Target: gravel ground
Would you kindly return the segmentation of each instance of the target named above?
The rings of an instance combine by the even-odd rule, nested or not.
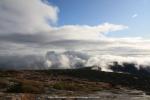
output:
[[[150,96],[145,94],[144,92],[135,90],[104,90],[106,91],[101,91],[91,94],[84,96],[66,96],[68,97],[63,96],[59,96],[55,95],[51,96],[47,94],[7,94],[1,93],[0,96],[0,100],[150,100]]]

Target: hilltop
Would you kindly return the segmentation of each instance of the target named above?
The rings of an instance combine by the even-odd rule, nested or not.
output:
[[[91,70],[88,68],[83,68],[81,69],[61,69],[41,70],[32,70],[12,71],[0,71],[0,92],[7,93],[36,93],[41,94],[46,93],[50,93],[54,94],[58,92],[59,91],[62,95],[61,91],[68,91],[69,94],[66,93],[65,95],[70,95],[71,91],[78,91],[79,95],[81,93],[91,93],[95,91],[107,90],[114,89],[119,89],[124,88],[141,90],[147,92],[145,93],[150,93],[150,78],[149,76],[145,76],[135,75],[123,73],[105,72],[93,70]]]

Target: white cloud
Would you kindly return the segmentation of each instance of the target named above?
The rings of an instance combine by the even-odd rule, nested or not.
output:
[[[134,14],[133,16],[132,14],[132,18],[134,18],[138,17],[138,14]]]
[[[60,27],[57,27],[52,30],[54,31],[50,31],[51,36],[52,34],[54,34],[53,36],[59,37],[58,38],[60,41],[60,37],[62,39],[75,40],[98,40],[102,37],[103,37],[105,33],[116,31],[121,30],[123,30],[129,27],[125,26],[126,25],[119,25],[107,23],[103,23],[105,24],[101,24],[96,26],[80,25],[68,25]]]
[[[52,58],[48,58],[47,64],[52,65],[56,63],[58,59],[59,65],[63,65],[65,67],[69,68],[70,66],[75,64],[75,62],[83,64],[84,63],[89,62],[96,58],[96,63],[94,62],[92,63],[99,64],[106,64],[105,61],[111,61],[115,59],[119,60],[122,59],[124,60],[129,58],[127,56],[132,56],[129,54],[142,55],[139,61],[135,56],[131,58],[139,62],[143,63],[142,59],[147,55],[146,61],[149,62],[148,59],[150,52],[150,40],[143,39],[138,37],[139,38],[114,38],[106,37],[105,33],[127,29],[128,27],[124,25],[120,25],[116,24],[106,23],[93,26],[85,25],[66,25],[58,27],[53,27],[55,26],[51,25],[57,23],[59,9],[57,7],[47,3],[40,0],[1,0],[0,3],[0,55],[7,54],[7,55],[11,54],[14,55],[19,54],[26,55],[35,53],[38,54],[45,53],[48,51],[62,51],[71,50],[84,51],[89,54],[102,55],[99,57],[95,56],[94,58],[92,56],[90,59],[86,60],[82,58],[75,55],[69,54],[65,54],[63,53],[59,55],[55,54]],[[138,16],[137,13],[131,17],[134,18]],[[119,57],[124,54],[126,57]],[[105,59],[105,57],[109,58],[111,59]],[[49,19],[49,23],[47,20],[45,19]],[[106,68],[102,70],[107,70]]]
[[[10,42],[15,42],[16,45],[16,43],[25,45],[25,42],[32,44],[34,42],[39,43],[48,43],[53,41],[70,40],[90,40],[88,41],[98,40],[102,37],[103,37],[105,33],[121,30],[128,28],[127,26],[107,23],[101,24],[95,26],[83,25],[66,25],[58,27],[54,27],[50,24],[58,22],[57,21],[58,13],[58,7],[54,6],[50,4],[45,0],[35,0],[25,0],[27,1],[21,0],[12,0],[14,1],[8,0],[1,0],[0,3],[0,13],[1,11],[0,18],[0,35],[1,41],[7,41],[7,45],[9,41]],[[49,19],[50,22],[49,22],[45,19]]]
[[[0,3],[0,34],[7,33],[32,33],[44,31],[46,30],[47,31],[51,28],[48,23],[47,20],[49,20],[51,24],[56,22],[57,21],[57,17],[58,9],[57,7],[49,4],[40,0],[1,0]]]
[[[85,67],[89,66],[94,67],[100,67],[102,71],[113,71],[110,68],[111,64],[113,67],[114,63],[115,62],[116,62],[123,67],[129,67],[127,66],[123,66],[124,63],[133,64],[135,65],[131,67],[134,67],[139,70],[140,70],[140,67],[146,68],[147,67],[150,65],[150,61],[149,57],[143,57],[145,56],[140,57],[126,56],[118,56],[114,54],[108,55],[91,55],[87,54],[87,52],[84,53],[82,52],[68,51],[66,52],[59,53],[55,52],[48,52],[46,56],[46,64],[51,68],[72,68]],[[62,60],[62,56],[64,57]],[[78,65],[80,66],[77,66]]]
[[[79,44],[72,44],[68,41],[62,48],[62,46],[55,45],[54,46],[55,42],[67,41],[69,40],[74,41],[96,41],[100,40],[100,38],[104,37],[105,33],[122,30],[123,30],[129,27],[122,25],[107,23],[101,24],[93,26],[85,25],[66,25],[58,27],[55,27],[50,24],[55,23],[57,22],[58,14],[58,7],[52,5],[47,3],[47,1],[44,2],[40,0],[12,0],[14,1],[8,0],[1,0],[0,3],[0,13],[1,11],[0,18],[0,47],[3,49],[0,49],[0,54],[4,54],[2,53],[8,54],[21,53],[23,54],[39,52],[43,52],[43,53],[50,49],[53,50],[64,50],[68,48],[71,48],[66,44],[70,43],[72,48],[78,49],[77,45],[82,46]],[[46,19],[47,18],[51,21],[48,23]]]

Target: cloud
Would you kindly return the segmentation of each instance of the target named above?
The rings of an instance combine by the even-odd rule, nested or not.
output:
[[[48,35],[50,34],[45,35],[37,34],[35,35],[31,34],[27,35],[23,34],[14,34],[12,35],[1,35],[0,38],[0,53],[3,54],[11,54],[9,53],[16,54],[30,54],[34,53],[39,54],[43,53],[43,54],[50,50],[51,51],[57,51],[74,50],[92,52],[104,54],[113,54],[115,53],[117,55],[149,55],[150,53],[150,48],[149,46],[150,40],[148,40],[141,38],[116,38],[100,37],[99,40],[88,40],[84,39],[80,40],[67,39],[62,37],[54,38],[57,36]]]
[[[26,34],[30,33],[34,33],[42,31],[48,30],[51,28],[48,23],[56,23],[58,15],[58,11],[59,11],[57,7],[47,3],[48,2],[44,2],[41,0],[5,0],[1,0],[0,3],[0,13],[1,11],[0,18],[0,34],[13,33],[26,33]]]
[[[47,52],[46,57],[46,63],[47,67],[52,68],[56,68],[54,69],[58,68],[62,68],[60,69],[65,68],[73,68],[84,67],[85,63],[88,58],[88,55],[85,54],[80,52],[71,51],[67,51],[67,52],[60,53],[54,52]]]
[[[101,43],[100,39],[105,36],[104,35],[105,33],[114,31],[121,30],[127,28],[126,26],[122,25],[118,25],[106,23],[101,25],[95,26],[90,26],[86,25],[82,26],[81,25],[75,26],[77,25],[72,25],[57,27],[52,27],[51,30],[45,32],[41,32],[30,34],[21,33],[1,34],[0,33],[1,48],[8,47],[8,50],[10,50],[9,46],[7,45],[11,45],[15,46],[16,44],[16,47],[14,47],[16,52],[22,50],[24,50],[21,52],[23,52],[30,49],[31,51],[29,52],[35,52],[35,50],[39,52],[39,50],[43,49],[45,49],[40,52],[45,52],[47,48],[48,51],[49,49],[49,48],[64,49],[74,49],[74,47],[81,46],[82,43],[88,44],[86,43],[95,44],[93,43],[100,41]],[[23,49],[19,49],[22,48],[23,46]],[[10,51],[13,52],[13,50]],[[76,49],[78,49],[77,47]],[[71,47],[73,48],[70,48]],[[19,50],[16,50],[17,49]]]
[[[45,0],[25,0],[27,1],[21,0],[12,0],[14,1],[6,0],[1,0],[0,3],[0,13],[1,11],[0,18],[0,34],[11,34],[16,33],[21,34],[33,34],[41,32],[42,35],[45,32],[49,32],[49,34],[58,34],[60,38],[61,33],[63,37],[64,34],[65,36],[69,38],[76,36],[77,39],[80,38],[79,34],[83,34],[87,36],[87,34],[91,35],[88,37],[93,37],[94,39],[100,36],[96,33],[101,33],[120,30],[121,30],[127,27],[125,26],[106,23],[102,25],[93,26],[83,25],[67,25],[59,27],[52,27],[52,24],[57,22],[59,9],[55,6],[47,2],[49,1]]]
[[[138,14],[134,14],[133,16],[132,14],[132,18],[134,18],[138,17]]]
[[[135,63],[139,65],[146,65],[150,63],[148,59],[150,54],[150,40],[141,38],[140,37],[134,38],[129,37],[123,38],[107,37],[106,34],[110,32],[119,31],[123,30],[128,28],[128,26],[120,24],[105,23],[93,26],[87,25],[66,25],[58,27],[54,25],[57,24],[59,9],[55,6],[49,3],[45,0],[12,0],[14,1],[8,0],[1,0],[0,3],[0,54],[0,65],[7,67],[20,68],[27,68],[25,67],[32,68],[32,66],[38,68],[42,68],[38,66],[46,68],[74,68],[84,66],[97,66],[101,67],[105,71],[111,71],[108,64],[112,64],[115,61],[119,62],[119,64],[124,62]],[[132,17],[138,17],[137,13]],[[67,50],[72,50],[71,52]]]
[[[114,54],[103,55],[99,54],[91,54],[87,52],[71,51],[60,52],[48,51],[45,56],[33,55],[24,55],[26,56],[19,55],[13,56],[15,55],[6,55],[0,56],[0,63],[1,67],[0,68],[5,70],[6,69],[19,69],[17,70],[24,69],[66,69],[71,68],[75,69],[78,68],[91,67],[94,69],[101,69],[102,71],[106,71],[125,72],[135,74],[150,74],[150,62],[149,57],[141,56],[137,57],[131,56],[117,56]]]
[[[92,69],[101,69],[103,71],[109,71],[114,72],[112,71],[119,72],[123,72],[135,74],[148,74],[149,76],[150,72],[150,62],[149,57],[141,56],[142,57],[126,56],[116,56],[115,54],[109,55],[91,55],[84,52],[70,51],[68,51],[66,52],[59,53],[55,52],[48,52],[46,56],[46,63],[49,68],[79,68],[88,67],[92,67]],[[65,56],[65,60],[61,59],[60,60],[61,56]],[[68,67],[65,66],[67,65]],[[66,60],[67,58],[67,62]]]
[[[36,43],[43,43],[55,41],[62,40],[100,40],[100,38],[104,36],[105,33],[121,30],[125,29],[128,27],[123,25],[118,25],[106,23],[103,23],[105,24],[95,26],[81,25],[71,25],[59,27],[52,27],[51,30],[47,31],[39,32],[31,34],[25,34],[27,33],[22,34],[18,33],[8,34],[0,34],[1,41],[2,40],[14,42],[21,42]]]
[[[0,54],[30,54],[35,53],[39,54],[39,52],[44,54],[46,51],[51,50],[59,50],[74,49],[74,48],[78,49],[77,45],[82,46],[78,43],[84,44],[85,43],[86,44],[90,42],[90,45],[96,43],[91,41],[96,41],[100,39],[102,37],[104,37],[105,33],[122,30],[128,28],[127,26],[119,24],[120,25],[116,24],[106,23],[93,26],[85,25],[66,25],[58,27],[57,27],[52,24],[57,24],[59,8],[51,4],[46,0],[12,0],[14,1],[6,0],[1,0],[0,3],[0,13],[1,11],[0,18]],[[64,46],[61,46],[61,41]]]
[[[129,27],[125,26],[126,25],[109,24],[111,23],[105,23],[103,24],[97,25],[97,26],[81,25],[67,25],[60,27],[54,28],[54,30],[50,33],[53,33],[59,36],[60,38],[64,40],[64,39],[75,40],[98,40],[102,37],[103,37],[105,33],[116,31],[123,30]]]
[[[17,55],[0,55],[0,66],[1,64],[0,68],[1,70],[4,69],[2,70],[10,69],[14,69],[18,70],[25,69],[46,69],[45,62],[45,57],[37,55],[27,55],[23,56]]]

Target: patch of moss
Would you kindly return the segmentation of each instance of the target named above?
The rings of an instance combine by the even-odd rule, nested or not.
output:
[[[85,87],[80,84],[75,83],[71,82],[70,83],[66,82],[58,82],[52,85],[54,86],[51,86],[55,89],[61,90],[65,90],[76,91],[83,90]]]
[[[19,82],[12,85],[8,87],[6,92],[13,93],[39,93],[43,92],[43,88],[41,84],[36,84],[33,82],[27,81],[23,82],[25,81],[21,82]]]

